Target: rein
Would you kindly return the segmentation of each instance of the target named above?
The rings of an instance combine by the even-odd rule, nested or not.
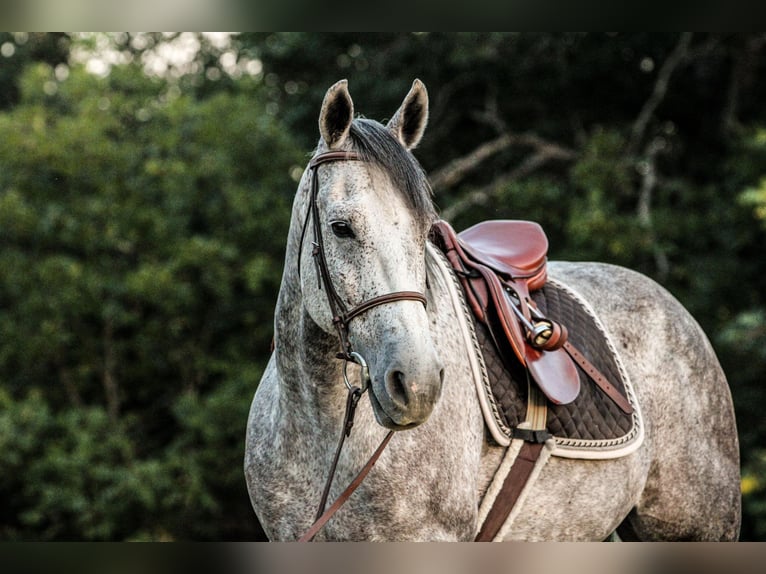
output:
[[[309,204],[303,226],[299,250],[298,267],[299,275],[302,250],[309,219],[313,222],[312,255],[319,280],[319,289],[325,291],[332,316],[332,321],[339,338],[339,351],[335,357],[344,361],[343,374],[348,393],[346,408],[342,430],[317,512],[315,522],[298,541],[310,542],[326,523],[340,508],[362,482],[377,461],[395,432],[390,430],[369,460],[349,485],[325,512],[325,507],[345,439],[350,435],[357,404],[370,385],[370,379],[366,361],[359,353],[353,351],[349,336],[349,324],[352,319],[380,305],[407,300],[419,301],[426,307],[427,301],[423,294],[415,291],[398,291],[371,298],[350,309],[339,296],[332,281],[327,265],[317,197],[319,192],[318,169],[321,164],[339,161],[364,161],[359,155],[353,152],[339,151],[331,151],[314,156],[309,165],[311,176],[311,187]],[[349,362],[357,363],[362,369],[361,386],[352,386],[345,372]]]

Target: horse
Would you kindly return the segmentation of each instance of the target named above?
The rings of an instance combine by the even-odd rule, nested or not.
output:
[[[251,504],[270,541],[296,541],[313,523],[334,455],[337,459],[328,499],[335,500],[385,438],[391,440],[361,484],[316,536],[316,541],[471,541],[480,527],[482,501],[508,449],[489,437],[469,365],[471,351],[457,332],[460,312],[449,297],[449,281],[435,271],[429,232],[438,217],[428,180],[412,152],[423,136],[428,117],[428,96],[424,84],[416,79],[399,108],[386,124],[356,116],[345,79],[328,88],[319,113],[319,142],[295,195],[286,247],[283,275],[275,310],[273,352],[254,396],[247,424],[244,468]],[[711,345],[696,321],[669,292],[646,276],[618,266],[592,262],[549,261],[549,278],[580,292],[603,324],[633,385],[643,419],[643,441],[631,454],[607,460],[586,460],[552,456],[536,478],[510,526],[500,533],[498,540],[603,541],[616,532],[622,540],[737,540],[740,526],[740,474],[737,432],[729,386]],[[359,379],[367,397],[358,401],[352,430],[340,452],[336,444],[345,424],[349,382]]]

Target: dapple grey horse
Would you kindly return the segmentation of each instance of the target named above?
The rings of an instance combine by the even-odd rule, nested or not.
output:
[[[253,399],[246,434],[245,474],[253,507],[270,540],[296,540],[312,524],[343,422],[347,392],[343,376],[344,365],[352,381],[361,376],[359,366],[338,360],[338,331],[318,269],[310,203],[312,176],[319,179],[315,210],[326,266],[338,299],[351,307],[388,293],[417,292],[426,297],[395,300],[374,306],[348,322],[348,342],[369,366],[371,385],[358,407],[354,427],[341,453],[329,498],[332,502],[363,466],[390,428],[397,432],[362,484],[317,536],[316,540],[423,541],[469,541],[477,534],[479,505],[506,450],[489,439],[467,360],[469,351],[456,332],[457,311],[448,298],[446,282],[429,272],[428,232],[436,217],[427,180],[411,153],[423,135],[429,111],[426,87],[417,80],[387,125],[355,117],[345,79],[328,89],[319,116],[320,141],[315,153],[354,151],[363,161],[335,161],[304,173],[295,197],[280,293],[275,312],[275,349]],[[740,480],[738,442],[730,391],[712,347],[694,319],[667,291],[645,276],[620,267],[597,263],[549,262],[549,276],[579,291],[587,300],[613,340],[632,383],[644,418],[644,441],[634,453],[612,460],[580,460],[552,457],[538,477],[505,540],[603,540],[615,531],[628,540],[735,540],[740,522]]]

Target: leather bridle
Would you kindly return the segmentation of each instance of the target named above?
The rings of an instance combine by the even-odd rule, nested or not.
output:
[[[340,348],[335,357],[344,361],[343,374],[348,393],[343,429],[340,438],[320,502],[315,522],[299,541],[311,541],[315,535],[356,489],[371,469],[392,437],[394,431],[389,431],[375,452],[357,476],[325,513],[325,507],[339,457],[346,437],[350,434],[355,411],[359,400],[370,384],[369,373],[366,362],[362,356],[353,350],[349,337],[349,324],[352,319],[380,305],[407,300],[419,301],[426,307],[427,301],[425,295],[416,291],[398,291],[370,298],[350,309],[338,294],[335,288],[327,266],[318,202],[319,187],[318,168],[322,164],[340,161],[364,161],[357,153],[345,151],[329,151],[315,156],[309,163],[311,182],[309,203],[301,234],[298,262],[299,276],[301,266],[302,250],[309,219],[313,222],[312,255],[317,273],[320,290],[324,288],[332,316],[332,322],[338,334]],[[349,361],[361,366],[361,386],[352,386],[345,372]]]
[[[338,358],[349,361],[353,360],[351,344],[348,338],[348,325],[352,319],[377,306],[403,300],[414,300],[426,305],[426,297],[421,293],[413,291],[401,291],[389,293],[366,300],[350,310],[337,293],[328,270],[317,198],[319,190],[318,169],[321,164],[339,161],[363,161],[359,155],[353,152],[339,151],[330,151],[315,156],[308,165],[311,172],[311,188],[309,205],[303,227],[301,242],[301,250],[309,219],[313,222],[313,244],[312,254],[320,281],[320,289],[324,286],[333,319],[332,320],[338,334],[340,345]]]

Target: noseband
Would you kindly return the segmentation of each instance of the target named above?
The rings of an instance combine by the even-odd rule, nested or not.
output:
[[[370,380],[366,360],[358,353],[353,351],[349,338],[349,324],[352,319],[378,306],[399,301],[410,300],[421,302],[426,307],[427,301],[423,294],[415,291],[399,291],[373,297],[349,309],[337,293],[328,270],[317,198],[319,192],[318,169],[320,165],[338,161],[363,161],[359,155],[353,152],[339,151],[330,151],[315,156],[309,164],[311,183],[309,203],[301,235],[298,262],[299,276],[301,266],[302,250],[309,219],[313,221],[312,255],[317,273],[320,290],[324,287],[332,317],[332,321],[338,335],[340,348],[336,357],[344,361],[343,376],[348,392],[343,428],[321,499],[314,523],[299,541],[311,541],[316,534],[344,503],[361,483],[380,456],[393,435],[393,431],[389,431],[369,460],[347,488],[341,494],[326,512],[325,507],[341,451],[346,437],[350,435],[356,407],[363,393],[369,388]],[[362,369],[361,387],[351,385],[346,374],[348,362],[358,363]]]

